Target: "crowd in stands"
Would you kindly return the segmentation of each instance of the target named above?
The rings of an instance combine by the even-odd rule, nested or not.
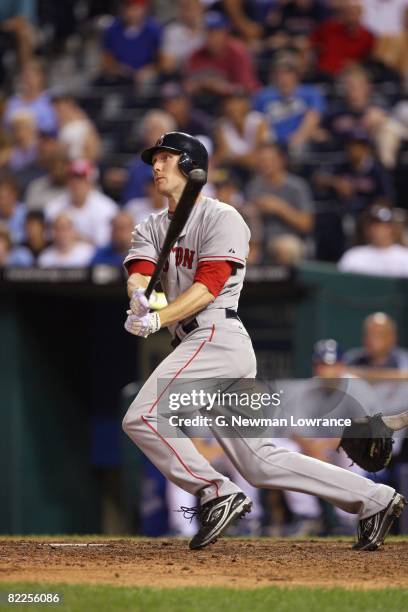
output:
[[[81,0],[56,4],[45,0],[3,1],[0,10],[0,81],[2,86],[0,144],[0,222],[3,266],[84,266],[107,255],[107,261],[119,263],[126,244],[114,247],[117,225],[130,227],[125,218],[137,223],[166,204],[155,194],[150,168],[142,163],[137,154],[167,131],[182,130],[200,138],[210,153],[210,173],[205,195],[224,198],[239,209],[253,231],[249,263],[293,265],[305,258],[338,262],[343,271],[381,270],[383,274],[405,275],[408,245],[405,219],[408,157],[408,0],[179,0],[172,4],[157,0]],[[31,243],[30,224],[41,229],[44,241]],[[391,236],[383,243],[374,227],[387,224]],[[380,206],[383,220],[373,223]],[[388,264],[392,257],[399,265]]]

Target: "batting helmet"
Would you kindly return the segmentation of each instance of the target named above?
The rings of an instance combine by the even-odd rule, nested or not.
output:
[[[337,341],[333,339],[322,339],[314,344],[312,357],[313,363],[320,363],[328,365],[332,365],[342,360],[343,355],[343,351]]]
[[[157,141],[154,146],[143,151],[141,155],[142,160],[147,164],[152,165],[153,156],[159,150],[166,150],[171,152],[180,154],[180,158],[178,164],[180,171],[187,176],[191,170],[198,168],[208,172],[208,154],[206,149],[202,143],[196,138],[188,134],[180,132],[168,132],[160,137]]]

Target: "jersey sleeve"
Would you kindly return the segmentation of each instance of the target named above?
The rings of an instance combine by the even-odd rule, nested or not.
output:
[[[219,214],[214,216],[205,228],[200,250],[198,256],[198,263],[206,261],[229,261],[241,267],[245,265],[249,250],[250,231],[242,217],[236,210],[231,208],[231,210],[223,211]]]
[[[194,279],[194,282],[199,282],[205,285],[210,292],[214,297],[218,296],[233,271],[233,264],[228,261],[223,260],[219,261],[199,262]]]
[[[132,233],[131,245],[127,256],[124,261],[124,266],[128,268],[129,262],[137,260],[144,260],[156,264],[159,256],[152,224],[149,217],[148,219],[137,225],[134,229]]]

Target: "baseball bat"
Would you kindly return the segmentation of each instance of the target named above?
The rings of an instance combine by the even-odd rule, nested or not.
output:
[[[166,234],[157,264],[146,289],[145,295],[148,300],[158,280],[164,265],[170,254],[172,249],[185,225],[189,217],[195,202],[199,194],[207,179],[207,175],[205,171],[201,169],[194,169],[189,173],[187,182],[184,188]]]

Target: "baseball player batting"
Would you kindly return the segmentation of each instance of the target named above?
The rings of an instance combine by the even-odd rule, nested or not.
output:
[[[200,527],[190,543],[190,549],[200,549],[215,541],[232,523],[251,510],[252,501],[232,481],[214,469],[187,436],[165,438],[158,430],[157,407],[157,379],[227,379],[256,378],[256,359],[250,338],[237,313],[239,299],[244,280],[249,246],[250,232],[242,217],[231,205],[199,195],[159,277],[169,305],[158,312],[150,310],[155,298],[154,292],[148,301],[144,293],[158,261],[168,228],[191,171],[196,168],[208,171],[208,156],[205,147],[195,138],[185,133],[171,132],[162,136],[155,145],[142,153],[142,160],[152,166],[155,187],[168,201],[168,209],[153,215],[135,227],[130,250],[124,262],[128,272],[128,292],[130,299],[130,309],[125,325],[127,332],[144,338],[166,326],[173,337],[174,350],[153,372],[129,408],[123,422],[124,431],[166,477],[177,485],[199,498],[200,506],[190,511],[197,515]],[[223,437],[215,427],[213,433],[233,463],[246,480],[256,487],[286,489],[315,495],[359,517],[358,538],[353,548],[359,550],[375,550],[380,547],[395,518],[400,515],[407,503],[403,496],[387,485],[375,483],[357,474],[301,454],[277,447],[271,440],[263,438]]]

